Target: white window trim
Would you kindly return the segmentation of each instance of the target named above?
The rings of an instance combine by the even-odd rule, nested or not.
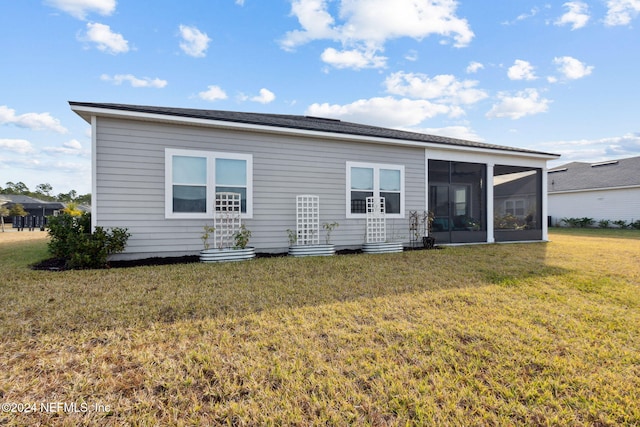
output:
[[[241,219],[249,219],[253,218],[253,163],[251,154],[247,154],[181,149],[165,148],[165,219],[212,219],[214,214],[215,194],[216,183],[215,182],[215,160],[218,158],[238,160],[245,160],[247,168],[246,205],[246,213],[241,214]],[[173,212],[173,179],[172,160],[173,156],[201,157],[206,158],[207,165],[206,178],[206,193],[207,201],[206,212],[203,213]]]
[[[526,200],[521,198],[517,198],[519,199],[506,199],[504,202],[504,210],[505,214],[508,214],[508,204],[511,203],[513,204],[513,215],[516,217],[522,217],[522,218],[526,216],[527,206]],[[517,215],[516,210],[517,212],[517,202],[522,202],[522,206],[523,214],[521,215]]]
[[[405,170],[404,165],[398,165],[374,163],[356,162],[346,161],[346,218],[362,218],[362,219],[366,218],[366,213],[351,213],[351,168],[369,168],[373,169],[374,175],[374,186],[373,190],[374,196],[380,197],[380,169],[396,170],[400,171],[400,213],[396,214],[386,213],[386,217],[391,219],[396,218],[404,218],[405,214]]]

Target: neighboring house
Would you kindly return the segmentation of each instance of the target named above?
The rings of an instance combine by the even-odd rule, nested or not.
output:
[[[18,204],[21,204],[26,212],[31,216],[38,217],[57,215],[65,206],[59,202],[55,202],[43,201],[29,196],[8,194],[0,194],[0,199],[3,199],[3,205],[9,209]]]
[[[593,163],[574,162],[553,168],[548,171],[549,214],[554,225],[558,225],[563,218],[578,218],[587,217],[597,220],[624,220],[630,222],[640,219],[640,156],[630,158]]]
[[[295,229],[296,195],[311,194],[320,196],[320,222],[338,222],[341,226],[331,235],[337,247],[359,247],[365,239],[365,198],[372,195],[386,197],[387,239],[409,241],[409,211],[433,210],[435,217],[433,236],[441,243],[491,242],[547,239],[546,174],[546,161],[557,159],[559,155],[409,132],[315,117],[113,104],[70,102],[71,109],[92,125],[92,226],[126,227],[131,234],[126,251],[117,258],[137,258],[197,253],[202,247],[202,227],[213,223],[215,192],[230,191],[242,194],[242,221],[252,232],[250,245],[263,252],[282,252],[288,247],[287,229]],[[525,208],[530,223],[495,229],[493,220],[506,212],[519,213],[518,200],[536,200]],[[499,184],[525,178],[525,186],[504,186]]]

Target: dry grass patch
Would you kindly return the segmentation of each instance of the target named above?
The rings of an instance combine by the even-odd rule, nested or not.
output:
[[[5,255],[19,251],[35,256],[43,242],[8,248],[0,244],[3,273],[0,319],[0,394],[2,402],[62,402],[92,405],[87,411],[25,414],[0,413],[0,423],[11,425],[67,425],[90,424],[117,425],[349,425],[632,425],[640,423],[640,292],[640,238],[554,234],[550,244],[488,245],[375,256],[363,255],[308,259],[279,258],[221,265],[193,264],[96,271],[42,272],[28,270],[25,265],[38,260]],[[4,259],[14,259],[5,268]]]

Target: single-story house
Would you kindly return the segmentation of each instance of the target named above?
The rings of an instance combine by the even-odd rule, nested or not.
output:
[[[47,223],[47,216],[56,215],[65,207],[62,203],[45,201],[24,195],[4,194],[0,194],[0,205],[10,210],[19,203],[28,214],[23,217],[18,217],[8,216],[2,219],[6,223],[12,223],[13,228],[21,229],[26,228],[30,229],[37,228],[43,229]]]
[[[18,204],[22,205],[24,210],[31,216],[39,217],[57,215],[65,206],[59,202],[44,201],[36,198],[24,195],[4,194],[0,194],[0,204],[9,209],[13,208],[14,206]]]
[[[563,218],[580,218],[587,217],[597,220],[623,220],[629,222],[640,220],[640,156],[628,158],[595,163],[575,162],[552,168],[548,172],[548,182],[549,214],[554,225],[560,223]]]
[[[127,228],[131,235],[125,252],[116,258],[127,259],[197,253],[202,247],[203,226],[212,224],[215,193],[233,191],[242,195],[242,221],[252,232],[250,245],[263,252],[283,252],[289,247],[287,230],[296,228],[296,196],[312,194],[320,197],[320,223],[338,222],[339,226],[331,235],[336,248],[359,248],[365,240],[366,215],[363,201],[370,196],[386,197],[387,240],[408,242],[410,238],[410,211],[432,211],[435,217],[432,235],[438,244],[516,241],[547,241],[547,182],[547,161],[557,159],[555,154],[397,130],[318,117],[83,102],[70,102],[71,109],[92,125],[92,220],[94,226]],[[505,216],[521,217],[521,221],[502,221]],[[527,200],[526,207],[520,207],[520,200]]]

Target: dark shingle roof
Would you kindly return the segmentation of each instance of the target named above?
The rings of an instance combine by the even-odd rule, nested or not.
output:
[[[62,209],[66,206],[59,202],[52,202],[44,201],[39,199],[24,195],[4,194],[0,194],[0,204],[5,204],[10,205],[21,204],[25,209],[40,208],[44,206],[48,209]]]
[[[594,163],[574,162],[550,169],[548,175],[548,189],[549,193],[564,191],[568,191],[635,186],[640,186],[640,156],[606,162]]]
[[[318,117],[291,115],[228,111],[131,105],[121,104],[77,102],[69,101],[70,106],[86,107],[131,112],[154,114],[178,117],[193,118],[239,123],[253,125],[324,132],[340,134],[392,139],[397,140],[488,149],[557,157],[559,155],[537,151],[471,141],[399,130]]]

